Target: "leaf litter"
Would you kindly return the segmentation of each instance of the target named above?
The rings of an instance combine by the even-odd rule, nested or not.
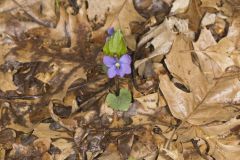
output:
[[[239,133],[240,119],[240,37],[240,3],[236,0],[191,0],[187,1],[177,0],[123,0],[119,1],[101,0],[62,0],[54,1],[38,0],[34,1],[26,0],[1,0],[0,5],[0,125],[0,159],[29,159],[60,160],[69,159],[132,160],[162,160],[166,159],[181,160],[200,159],[215,160],[227,160],[240,159]],[[132,74],[124,78],[120,78],[118,82],[108,78],[102,63],[103,49],[107,36],[107,30],[112,27],[118,29],[122,32],[132,58]],[[120,99],[116,105],[113,100],[114,110],[109,106],[108,93],[112,93],[119,87],[128,89],[133,95],[132,99],[112,94],[112,99]],[[123,111],[114,109],[124,105]]]

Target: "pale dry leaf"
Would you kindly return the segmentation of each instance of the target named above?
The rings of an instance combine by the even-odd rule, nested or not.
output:
[[[215,121],[225,121],[231,119],[236,113],[234,107],[231,106],[231,104],[235,104],[239,96],[240,83],[237,77],[233,75],[228,75],[228,77],[218,79],[209,83],[201,71],[199,67],[192,62],[191,54],[186,52],[182,53],[181,48],[189,49],[189,41],[187,41],[182,38],[178,37],[176,43],[173,47],[169,55],[167,55],[166,63],[169,70],[178,80],[182,81],[185,86],[189,89],[190,93],[188,93],[176,87],[170,80],[167,75],[160,75],[160,87],[166,99],[170,109],[173,115],[178,118],[182,120],[186,120],[192,124],[199,125],[209,123]],[[210,116],[214,114],[214,117]]]
[[[99,160],[110,160],[108,159],[120,160],[122,159],[119,152],[118,153],[117,146],[115,144],[111,143],[110,143],[106,149],[102,154],[100,158],[99,156]]]
[[[86,46],[85,46],[88,41],[89,38],[88,35],[90,33],[91,29],[90,25],[88,21],[88,18],[86,14],[86,5],[84,2],[79,12],[80,13],[76,15],[72,15],[72,11],[68,11],[68,30],[70,37],[71,44],[70,48],[74,48],[79,47],[82,49],[85,49]],[[64,51],[64,48],[63,49]]]
[[[3,92],[11,90],[16,90],[18,87],[14,84],[13,79],[13,74],[15,73],[9,72],[5,72],[7,73],[0,72],[0,90],[4,91]]]
[[[154,47],[154,51],[146,58],[139,60],[136,61],[134,65],[135,68],[143,68],[147,61],[152,59],[157,61],[160,62],[164,56],[165,55],[169,52],[176,37],[176,32],[173,30],[177,28],[178,32],[182,33],[188,37],[192,39],[194,38],[193,34],[194,33],[189,30],[188,25],[188,20],[185,20],[174,17],[169,17],[171,18],[165,19],[165,20],[162,24],[157,27],[153,28],[147,33],[145,34],[138,44],[138,47],[140,47],[146,43],[148,42],[147,46],[151,45]]]
[[[97,24],[103,24],[106,20],[108,14],[115,14],[115,12],[118,12],[124,3],[125,0],[112,1],[110,0],[101,0],[101,2],[98,1],[100,0],[88,0],[88,6],[89,6],[87,10],[87,15],[88,13],[89,20]]]
[[[237,114],[234,108],[231,104],[237,103],[236,102],[239,97],[240,84],[237,78],[233,77],[227,79],[219,80],[211,89],[205,90],[208,91],[201,101],[198,102],[194,101],[194,93],[187,93],[175,87],[173,83],[169,80],[167,76],[160,76],[160,87],[162,90],[171,111],[174,116],[182,120],[186,120],[190,123],[196,125],[206,124],[215,121],[227,121],[233,117]],[[210,116],[214,114],[216,116]]]
[[[56,18],[55,5],[56,2],[51,0],[41,0],[41,5],[42,9],[41,11],[42,15],[45,19],[49,21],[54,21],[52,22],[56,21],[57,17]]]
[[[220,136],[226,136],[230,134],[231,133],[231,129],[240,125],[240,120],[235,117],[229,120],[229,121],[222,124],[210,125],[202,126],[201,129],[210,137],[215,136],[213,137]]]
[[[0,160],[5,160],[5,156],[6,152],[4,148],[0,145]]]
[[[10,50],[15,47],[17,46],[13,43],[14,44],[10,43],[11,44],[6,43],[6,40],[4,40],[4,37],[2,38],[0,38],[0,43],[1,47],[0,48],[0,65],[4,64],[5,61],[4,58],[10,51]],[[3,33],[2,36],[4,36],[4,35]]]
[[[50,129],[50,124],[48,123],[41,123],[35,127],[33,132],[33,136],[34,135],[40,138],[71,138],[71,136],[65,132],[55,131]]]
[[[210,84],[214,79],[215,78],[221,76],[227,68],[231,66],[238,65],[237,60],[235,63],[234,60],[238,58],[238,56],[234,57],[234,58],[229,56],[235,49],[235,48],[234,44],[230,38],[226,37],[222,39],[217,43],[215,41],[210,31],[205,28],[206,29],[203,29],[197,42],[193,43],[196,55],[197,55],[199,63],[201,67],[201,69],[206,76]]]
[[[187,93],[186,93],[175,87],[175,86],[170,80],[167,75],[163,75],[165,76],[160,76],[160,88],[162,91],[166,100],[170,110],[174,117],[178,118],[179,119],[184,119],[189,116],[189,115],[193,110],[192,106],[194,105],[194,98],[191,94]],[[177,101],[175,97],[177,97]],[[174,94],[174,97],[173,96]]]
[[[9,122],[11,123],[7,125],[6,128],[10,128],[15,130],[18,131],[25,133],[30,133],[33,129],[34,128],[29,126],[27,127],[23,126],[19,124],[13,122]]]
[[[146,96],[135,98],[135,99],[141,103],[144,107],[146,109],[156,109],[158,105],[159,98],[159,94],[158,93],[154,93],[152,94],[146,95]]]
[[[166,154],[167,155],[173,159],[174,160],[184,160],[183,154],[178,151],[177,149],[173,150],[169,150],[164,148],[161,150],[164,151]],[[161,159],[156,159],[159,160]]]
[[[201,0],[202,4],[201,3],[201,7],[207,7],[212,8],[219,9],[218,4],[222,3],[221,2],[221,0]]]
[[[65,96],[68,89],[72,84],[76,80],[81,78],[86,79],[86,74],[84,69],[82,68],[84,67],[77,67],[74,72],[69,75],[67,81],[66,80],[62,87],[63,89],[60,91],[56,93],[52,96],[52,99],[55,100],[63,101],[63,99]],[[75,66],[78,64],[68,63],[63,65],[65,66],[64,67],[62,66],[61,70],[58,72],[65,74],[71,71],[74,67],[75,64]]]
[[[71,131],[74,131],[77,127],[78,123],[77,125],[77,120],[73,119],[72,117],[68,118],[62,118],[58,116],[58,115],[54,113],[54,108],[53,110],[54,102],[52,101],[50,101],[49,105],[48,105],[50,113],[51,116],[54,121],[57,122],[63,127]],[[59,100],[58,103],[60,102]]]
[[[187,19],[183,19],[172,16],[173,17],[169,17],[167,20],[169,28],[171,28],[172,31],[178,33],[182,33],[191,39],[194,39],[195,37],[195,33],[189,29],[189,20]]]
[[[217,43],[212,35],[211,31],[205,28],[204,27],[201,31],[200,35],[197,41],[198,42],[195,42],[193,43],[194,47],[195,50],[198,51],[204,50],[208,48],[210,46],[217,44]]]
[[[47,152],[45,152],[42,156],[42,160],[53,160],[53,156]]]
[[[113,27],[121,29],[122,33],[123,31],[125,42],[126,40],[127,45],[131,50],[135,50],[136,48],[136,41],[135,37],[132,33],[130,25],[133,22],[138,22],[140,23],[145,21],[145,18],[144,18],[140,15],[138,13],[135,9],[132,0],[126,0],[120,5],[118,4],[119,9],[115,9],[115,12],[109,12],[109,14],[107,14],[107,17],[105,25],[99,29],[94,32],[93,33],[93,38],[99,36],[99,34],[104,34],[108,28]],[[113,4],[109,3],[113,6],[110,6],[110,8],[114,8]]]
[[[216,19],[216,14],[207,12],[204,16],[201,22],[201,26],[204,27],[208,26],[209,25],[214,24]]]
[[[163,136],[168,139],[177,140],[178,138],[176,134],[174,134],[175,130],[176,129],[172,129],[168,127],[170,126],[162,125],[155,125],[157,126],[161,129]]]
[[[0,3],[0,13],[3,12],[8,12],[13,11],[19,9],[19,6],[17,5],[16,4],[14,1],[2,0]],[[34,0],[36,1],[28,0],[17,0],[18,3],[22,5],[22,7],[26,7],[31,6],[37,3],[40,3],[41,0]]]
[[[190,39],[182,35],[178,35],[172,47],[172,48],[165,61],[168,68],[175,78],[177,79],[191,91],[197,96],[193,97],[195,101],[198,101],[203,98],[206,93],[207,88],[208,88],[207,84],[206,79],[204,75],[196,64],[194,64],[191,52],[192,52],[193,49],[192,44]],[[194,81],[194,83],[191,82]]]
[[[228,138],[224,140],[221,139],[211,138],[207,140],[210,147],[209,154],[213,156],[215,159],[220,160],[225,160],[240,159],[240,149],[239,142],[240,142],[238,138],[234,137],[230,137],[229,141]]]
[[[103,114],[109,115],[113,115],[114,112],[112,108],[111,108],[105,103],[104,102],[101,106],[100,112],[100,116],[105,115]]]
[[[200,26],[201,20],[204,12],[202,11],[200,7],[201,3],[201,1],[199,0],[191,0],[188,8],[187,11],[181,14],[178,14],[177,16],[184,19],[188,19],[189,21],[189,27],[192,31],[197,32]]]
[[[171,9],[170,13],[173,15],[174,15],[178,14],[183,13],[188,9],[190,2],[190,0],[175,0]]]
[[[229,26],[229,30],[227,36],[235,45],[235,46],[238,50],[240,47],[240,39],[239,37],[240,33],[239,29],[240,25],[239,20],[240,22],[240,17],[238,16],[234,18],[232,22],[232,24],[233,25]]]
[[[132,147],[133,149],[131,151],[130,156],[135,158],[137,159],[141,159],[153,154],[157,151],[157,148],[153,145],[155,144],[141,142],[137,142],[135,143],[134,143]],[[155,157],[156,158],[151,158],[153,159],[157,158]]]
[[[50,138],[40,138],[36,139],[33,143],[33,145],[35,148],[37,150],[41,153],[47,152],[50,148],[51,142],[52,142]]]
[[[55,28],[50,28],[49,30],[49,34],[51,38],[52,39],[60,41],[61,40],[68,39],[69,37],[68,32],[62,32],[66,30],[66,29],[69,30],[69,28],[66,28],[66,23],[68,23],[69,19],[68,20],[68,15],[66,11],[63,7],[60,7],[59,10],[60,14],[58,22]]]
[[[73,148],[74,146],[75,145],[71,142],[66,141],[68,140],[63,139],[59,139],[57,140],[52,143],[53,145],[61,150],[61,153],[55,155],[55,158],[59,160],[63,160],[65,159],[72,154],[76,153],[75,152]]]
[[[173,18],[168,18],[170,19],[167,19],[160,25],[151,29],[148,33],[145,34],[138,44],[138,47],[140,47],[146,43],[148,42],[147,47],[151,45],[154,47],[154,51],[146,58],[139,60],[137,60],[134,64],[135,69],[140,68],[143,70],[144,67],[145,69],[146,62],[152,59],[157,59],[157,60],[159,63],[164,56],[164,55],[168,53],[171,48],[173,42],[176,36],[176,33],[173,32],[173,28],[181,20],[175,19],[174,21]],[[141,71],[140,73],[139,71],[140,75],[142,75]]]
[[[122,31],[128,47],[132,50],[135,50],[136,48],[136,39],[134,35],[132,35],[131,26],[129,25],[133,22],[137,22],[140,23],[145,21],[145,18],[144,18],[140,15],[138,13],[135,9],[132,0],[126,0],[126,1],[117,18],[115,16],[115,19],[113,23],[113,26],[116,26],[117,29],[119,27]]]
[[[161,48],[162,45],[163,47],[166,42],[166,40],[170,42],[172,42],[171,37],[175,37],[175,34],[173,30],[174,25],[177,24],[178,21],[182,21],[179,19],[173,21],[173,19],[176,19],[170,17],[169,19],[165,19],[163,23],[158,26],[154,27],[153,27],[144,35],[143,36],[139,42],[137,46],[138,46],[138,48],[143,46],[145,44],[149,42],[154,46],[155,50],[157,48]],[[154,40],[154,39],[158,39],[159,40]],[[160,40],[160,42],[157,41]],[[168,52],[163,52],[166,53]],[[152,43],[153,40],[153,44]]]

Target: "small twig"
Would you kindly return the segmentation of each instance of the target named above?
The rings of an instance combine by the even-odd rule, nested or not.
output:
[[[24,8],[24,7],[15,0],[12,0],[15,4],[21,8],[24,12],[26,14],[31,18],[37,23],[46,27],[54,27],[52,25],[48,24],[41,20],[37,18],[32,15],[25,9]]]
[[[110,128],[96,129],[91,129],[88,131],[93,132],[124,132],[132,130],[137,130],[142,128],[142,125],[138,125],[136,126],[129,127],[117,128]]]
[[[173,132],[174,133],[172,133],[170,138],[169,138],[164,147],[166,149],[168,149],[170,144],[172,140],[174,135],[175,135],[177,129],[175,127]]]
[[[21,95],[11,96],[5,95],[7,96],[0,96],[0,99],[7,100],[5,99],[9,100],[20,99],[27,100],[31,100],[40,98],[44,95]]]

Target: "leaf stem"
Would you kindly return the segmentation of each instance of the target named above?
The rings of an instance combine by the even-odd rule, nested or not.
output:
[[[116,94],[118,97],[120,89],[119,84],[119,78],[117,77],[114,78],[115,82],[116,90]]]

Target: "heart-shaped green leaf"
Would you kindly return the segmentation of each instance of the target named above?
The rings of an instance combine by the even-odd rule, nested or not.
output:
[[[127,53],[127,48],[124,40],[123,35],[120,30],[117,30],[109,39],[105,44],[103,50],[103,51],[106,55],[113,56],[117,55],[119,57],[123,56],[122,55]]]
[[[120,96],[113,95],[115,94],[110,93],[107,95],[106,100],[107,104],[112,108],[116,110],[125,111],[127,111],[131,103],[132,97],[130,92],[126,89],[121,89],[119,95]]]

